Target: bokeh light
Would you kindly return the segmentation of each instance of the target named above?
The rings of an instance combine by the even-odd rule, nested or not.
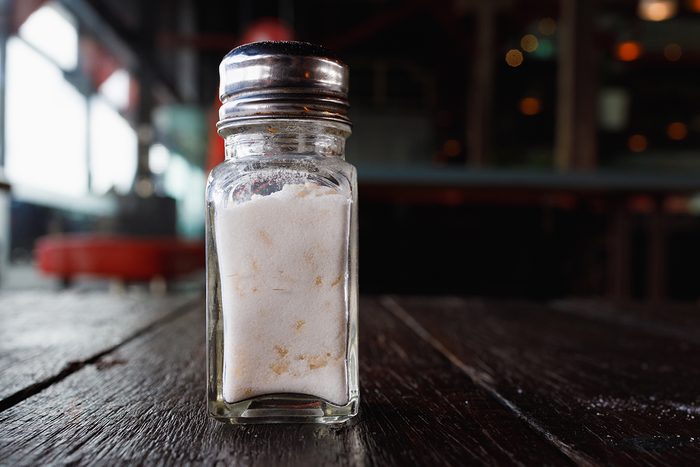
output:
[[[540,20],[538,24],[538,31],[542,34],[546,36],[552,35],[556,32],[557,26],[556,22],[553,18],[549,17],[545,17]]]
[[[619,60],[624,61],[632,61],[636,60],[640,57],[642,52],[642,48],[640,43],[635,41],[624,41],[617,44],[616,50],[616,54]]]
[[[541,38],[538,42],[538,48],[533,52],[533,56],[542,59],[550,59],[554,54],[554,48],[553,41],[548,38]]]
[[[641,134],[634,134],[629,137],[628,142],[628,148],[633,152],[642,152],[648,148],[648,142],[647,137]]]
[[[641,19],[649,21],[662,21],[670,19],[677,13],[678,5],[677,0],[640,0],[638,6],[638,13]]]
[[[536,115],[540,113],[542,109],[542,103],[540,99],[532,96],[528,96],[521,99],[519,103],[519,108],[521,113],[525,115],[530,116]]]
[[[461,145],[459,141],[455,139],[450,139],[445,141],[443,145],[443,152],[449,157],[454,157],[460,154],[461,150]]]
[[[688,133],[687,125],[682,122],[672,122],[667,126],[666,133],[668,138],[675,141],[679,141],[685,139]]]
[[[681,46],[675,43],[669,43],[664,48],[664,56],[667,60],[672,61],[676,61],[680,59],[682,55],[682,50]]]
[[[523,62],[524,58],[522,52],[516,49],[511,49],[507,51],[505,56],[505,60],[508,65],[512,67],[516,67],[520,66]]]
[[[538,39],[535,35],[531,34],[527,34],[522,37],[520,42],[521,48],[525,51],[530,53],[535,51],[538,47],[539,43]]]

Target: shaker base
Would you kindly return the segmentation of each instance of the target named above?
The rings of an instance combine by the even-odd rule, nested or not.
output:
[[[337,424],[346,422],[358,414],[359,400],[357,396],[353,398],[345,405],[340,406],[312,396],[299,394],[272,394],[260,396],[234,403],[228,403],[222,400],[209,401],[209,411],[212,417],[224,423],[237,424],[292,423],[304,423]]]

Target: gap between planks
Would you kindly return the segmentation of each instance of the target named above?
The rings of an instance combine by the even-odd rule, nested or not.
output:
[[[87,358],[76,361],[71,361],[66,364],[63,369],[54,375],[32,384],[8,396],[0,401],[0,412],[4,411],[39,393],[54,384],[59,382],[88,365],[94,364],[104,357],[137,338],[149,332],[163,324],[183,314],[202,301],[202,296],[197,296],[175,307],[173,311],[147,325],[128,336],[124,340],[97,353]]]
[[[575,463],[584,466],[593,466],[597,463],[585,454],[575,449],[561,440],[555,435],[542,426],[538,421],[524,413],[512,402],[499,393],[494,386],[494,382],[491,376],[468,365],[462,361],[415,319],[396,300],[393,296],[382,296],[379,300],[380,304],[414,332],[465,374],[473,383],[487,392],[499,403],[515,414],[518,418],[522,420],[537,433],[544,437],[547,441]]]

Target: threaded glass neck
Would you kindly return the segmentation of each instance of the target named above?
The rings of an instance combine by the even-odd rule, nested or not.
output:
[[[225,147],[226,159],[236,159],[254,156],[285,157],[311,156],[324,157],[344,157],[346,139],[350,134],[349,126],[328,122],[321,122],[305,120],[297,120],[277,119],[239,125],[228,129],[225,139]]]

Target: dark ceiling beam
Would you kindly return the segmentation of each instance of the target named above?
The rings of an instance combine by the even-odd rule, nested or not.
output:
[[[464,0],[457,5],[453,1],[431,0],[411,0],[390,7],[340,33],[327,38],[322,43],[332,49],[339,50],[368,40],[378,33],[403,21],[422,10],[427,10],[430,14],[444,29],[446,34],[460,47],[464,49],[469,49],[469,35],[458,19],[467,14],[474,14],[486,4],[498,11],[505,10],[513,7],[515,0]]]
[[[175,85],[163,70],[158,66],[154,48],[144,47],[140,43],[139,37],[134,35],[123,26],[103,5],[93,0],[58,0],[61,4],[74,14],[85,28],[99,39],[100,43],[108,50],[127,68],[133,71],[139,71],[148,75],[152,84],[152,92],[161,100],[167,102],[174,102],[181,101],[181,96]]]
[[[234,34],[224,33],[202,33],[190,35],[186,35],[169,33],[162,33],[157,36],[157,44],[159,47],[172,48],[194,48],[199,50],[222,51],[228,51],[240,42],[240,36]]]
[[[440,25],[445,33],[456,46],[466,52],[471,48],[471,36],[465,29],[461,21],[460,16],[456,15],[452,8],[444,8],[443,5],[437,4],[433,4],[430,8],[430,12],[435,21]]]
[[[417,11],[426,6],[427,0],[413,0],[402,3],[398,6],[390,7],[360,23],[352,26],[346,31],[325,39],[322,44],[334,50],[341,50],[365,41],[371,38],[378,33],[389,27],[399,23],[417,12]]]

